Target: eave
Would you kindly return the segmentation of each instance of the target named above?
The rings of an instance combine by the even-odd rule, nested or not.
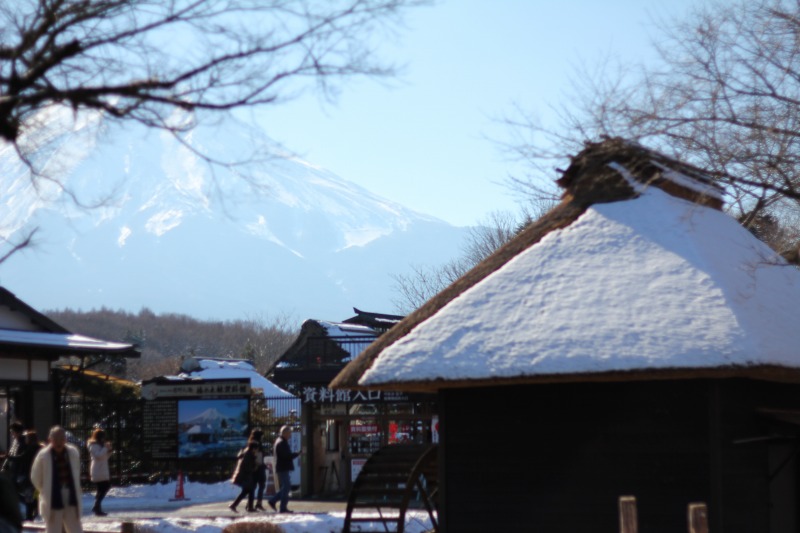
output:
[[[766,365],[758,366],[740,366],[705,368],[679,368],[567,374],[555,374],[466,380],[440,379],[421,381],[409,381],[374,384],[366,386],[357,385],[349,387],[355,390],[390,390],[403,392],[432,393],[447,389],[468,388],[479,388],[515,385],[541,385],[545,384],[621,382],[708,379],[720,380],[741,378],[781,383],[800,383],[800,369]]]

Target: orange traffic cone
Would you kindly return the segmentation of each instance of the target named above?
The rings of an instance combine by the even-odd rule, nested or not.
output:
[[[184,484],[182,472],[178,470],[177,485],[176,483],[175,497],[170,499],[170,501],[180,501],[189,500],[189,498],[186,498],[184,494]]]
[[[266,467],[266,477],[267,477],[266,481],[265,494],[270,496],[276,494],[276,490],[274,477],[272,469],[272,464],[267,462]]]

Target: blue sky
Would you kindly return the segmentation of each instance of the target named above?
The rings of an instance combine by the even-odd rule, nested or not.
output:
[[[596,62],[607,57],[628,61],[646,60],[652,56],[649,42],[654,33],[652,16],[679,15],[707,0],[560,0],[443,0],[433,6],[414,10],[406,20],[406,30],[381,48],[384,57],[405,66],[402,75],[388,84],[369,80],[349,82],[334,105],[325,104],[311,94],[269,110],[262,117],[263,130],[306,159],[391,200],[458,225],[470,225],[485,219],[492,210],[516,210],[515,199],[501,183],[515,168],[487,138],[502,138],[506,130],[495,119],[509,113],[514,101],[546,118],[549,105],[559,103],[578,64]]]

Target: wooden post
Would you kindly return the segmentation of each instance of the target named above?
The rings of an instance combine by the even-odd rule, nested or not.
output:
[[[121,533],[134,533],[135,530],[133,522],[122,522],[121,525]]]
[[[620,533],[638,533],[638,523],[636,501],[635,496],[619,496]]]
[[[708,533],[708,512],[706,503],[702,502],[696,502],[688,504],[688,527],[689,533]]]

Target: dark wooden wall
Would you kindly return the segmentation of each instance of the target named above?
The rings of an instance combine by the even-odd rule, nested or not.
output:
[[[709,503],[712,532],[767,532],[769,527],[766,443],[734,444],[737,438],[764,434],[766,424],[753,412],[772,393],[771,405],[781,405],[797,389],[741,380],[722,381],[690,380],[611,383],[562,384],[446,390],[440,394],[443,492],[442,521],[447,531],[618,532],[618,496],[633,495],[637,498],[640,531],[650,533],[687,531],[687,504],[698,500]]]
[[[569,531],[614,531],[618,529],[617,498],[621,495],[636,495],[642,531],[677,531],[678,526],[685,528],[687,502],[709,499],[707,387],[685,384],[649,382],[643,383],[548,385],[455,390],[443,394],[442,428],[446,434],[445,493],[448,531]],[[497,519],[504,522],[498,529]]]
[[[715,454],[712,458],[712,468],[720,474],[714,476],[719,490],[715,490],[716,500],[709,502],[710,528],[714,532],[730,533],[764,531],[775,533],[798,533],[800,529],[797,516],[800,505],[797,488],[798,472],[796,454],[800,447],[800,429],[797,425],[780,422],[764,415],[760,410],[771,409],[800,412],[800,385],[750,380],[739,379],[711,382],[710,388],[717,434]],[[789,459],[777,477],[770,479],[783,461]]]

